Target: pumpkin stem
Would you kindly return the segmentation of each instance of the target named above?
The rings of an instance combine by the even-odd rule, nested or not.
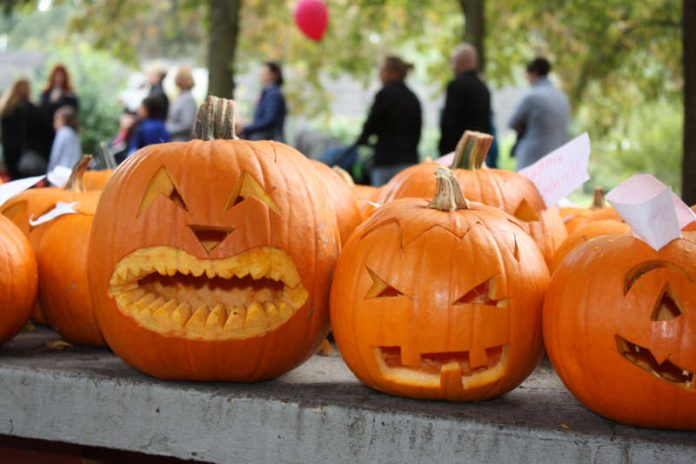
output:
[[[452,164],[451,169],[463,169],[476,170],[482,167],[491,145],[493,141],[493,137],[489,134],[472,131],[466,131],[458,143],[455,150],[455,156]]]
[[[442,211],[451,211],[470,208],[470,203],[463,195],[461,187],[452,170],[441,166],[435,171],[436,183],[436,192],[432,200],[429,204],[429,208],[436,209]]]
[[[93,155],[85,154],[80,159],[73,167],[71,174],[64,188],[67,191],[81,193],[86,191],[83,177],[93,159]]]
[[[208,140],[219,139],[234,140],[238,139],[235,132],[235,101],[212,96],[208,96],[207,100],[198,109],[194,125],[193,135],[195,139]]]
[[[605,193],[603,187],[595,187],[594,192],[592,204],[590,209],[602,209],[606,207],[605,198]]]
[[[339,166],[333,166],[333,170],[345,181],[345,183],[351,187],[355,187],[355,183],[353,179],[349,173],[344,169]]]

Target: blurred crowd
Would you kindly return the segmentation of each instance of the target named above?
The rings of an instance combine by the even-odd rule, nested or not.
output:
[[[25,79],[16,80],[4,93],[0,102],[2,149],[7,175],[12,179],[49,173],[58,167],[71,168],[81,155],[79,128],[80,111],[79,98],[65,66],[58,64],[51,69],[37,104],[32,102],[30,82]],[[382,87],[376,93],[358,138],[351,144],[326,151],[320,159],[330,165],[340,165],[349,169],[358,161],[358,146],[370,146],[372,153],[364,181],[381,186],[402,169],[419,161],[418,147],[420,142],[423,120],[420,100],[406,82],[413,65],[392,54],[381,61],[378,72]],[[197,106],[192,90],[196,84],[190,67],[180,67],[175,74],[176,95],[172,102],[162,86],[168,70],[160,66],[151,66],[146,70],[147,86],[144,96],[137,107],[125,105],[119,119],[119,130],[108,144],[108,152],[118,164],[139,149],[151,144],[191,140]],[[516,131],[517,139],[512,151],[518,169],[528,166],[569,139],[570,109],[567,98],[550,80],[551,62],[538,56],[525,67],[530,87],[510,118],[509,127]],[[469,130],[495,134],[490,91],[480,72],[476,48],[466,42],[453,49],[451,64],[452,78],[447,86],[440,121],[439,154],[443,156],[453,152],[463,132]],[[270,61],[262,64],[259,75],[261,89],[251,122],[236,127],[239,137],[251,140],[270,140],[285,141],[284,126],[288,108],[283,90],[284,77],[280,63]],[[498,148],[495,142],[486,160],[487,167],[497,167]]]

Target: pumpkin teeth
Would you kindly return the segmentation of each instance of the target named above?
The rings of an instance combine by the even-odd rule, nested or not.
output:
[[[282,250],[270,247],[256,248],[229,258],[219,259],[200,259],[181,250],[165,247],[152,247],[131,252],[116,265],[110,280],[109,295],[113,297],[122,313],[135,319],[139,325],[163,335],[209,340],[242,339],[261,335],[283,324],[305,305],[308,295],[291,257]]]
[[[694,390],[694,373],[667,360],[665,360],[660,364],[650,350],[633,343],[616,334],[615,339],[618,352],[623,357],[637,367],[660,379],[689,390]]]

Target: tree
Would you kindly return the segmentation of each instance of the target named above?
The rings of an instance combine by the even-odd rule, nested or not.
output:
[[[208,94],[228,98],[233,98],[235,85],[234,77],[236,52],[239,32],[239,20],[242,0],[209,0],[208,4],[210,29],[208,39],[208,69],[209,73]]]
[[[484,45],[485,31],[485,9],[484,0],[459,0],[460,5],[464,16],[465,28],[464,40],[474,45],[478,51],[480,70],[485,71],[485,49]]]
[[[696,2],[689,0],[683,0],[683,14],[682,31],[684,78],[684,153],[682,167],[682,195],[687,204],[696,204]]]

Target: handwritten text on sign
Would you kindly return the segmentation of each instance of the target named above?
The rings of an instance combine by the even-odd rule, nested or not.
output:
[[[547,155],[532,165],[519,171],[520,173],[532,181],[540,192],[547,206],[556,205],[560,200],[576,190],[590,178],[588,171],[590,152],[590,139],[588,133],[584,133]]]

